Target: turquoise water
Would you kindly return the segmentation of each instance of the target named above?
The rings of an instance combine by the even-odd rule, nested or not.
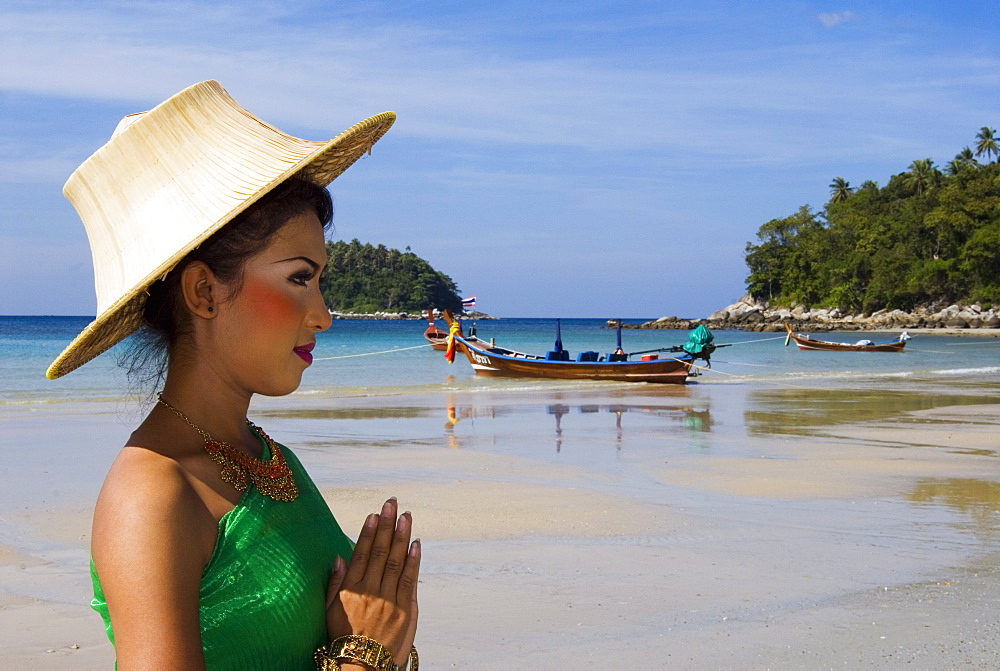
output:
[[[785,344],[782,334],[716,331],[716,344],[731,344],[716,351],[711,369],[692,382],[698,385],[732,384],[792,388],[799,386],[857,389],[960,390],[988,387],[1000,381],[1000,338],[973,336],[915,335],[904,353],[865,353],[803,352]],[[624,384],[477,378],[463,357],[448,365],[441,352],[428,348],[422,339],[425,321],[385,321],[339,320],[318,337],[314,363],[306,373],[299,394],[326,397],[376,396],[402,394],[517,390],[525,388],[539,390]],[[116,362],[116,349],[56,381],[44,378],[45,368],[69,341],[90,321],[90,317],[0,317],[0,407],[71,402],[105,402],[125,399],[127,383]],[[499,345],[532,353],[543,353],[552,348],[555,335],[555,319],[509,319],[477,323],[480,338],[494,338]],[[586,350],[609,352],[615,348],[615,332],[601,319],[562,319],[561,336],[564,347],[573,353]],[[623,329],[623,349],[630,352],[682,344],[688,335],[685,331]],[[885,339],[885,334],[822,334],[823,339],[853,342],[861,338]],[[646,319],[626,320],[638,324]]]

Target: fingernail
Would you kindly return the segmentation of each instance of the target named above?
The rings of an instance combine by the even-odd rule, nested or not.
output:
[[[393,510],[395,502],[395,498],[391,498],[383,504],[381,513],[384,518],[391,518],[393,514]]]
[[[400,516],[397,522],[397,531],[401,533],[405,533],[408,529],[410,524],[410,519],[405,512],[404,514]]]
[[[416,557],[420,552],[420,538],[413,540],[409,549],[409,556]]]
[[[342,556],[337,556],[335,561],[334,570],[335,573],[339,573],[342,572],[346,564]]]
[[[378,514],[372,513],[365,519],[365,527],[369,528],[373,528],[377,526],[378,520]]]

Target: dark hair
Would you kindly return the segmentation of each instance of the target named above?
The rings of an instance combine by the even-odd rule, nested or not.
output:
[[[200,261],[206,264],[221,281],[240,289],[247,260],[265,249],[275,234],[293,217],[309,209],[314,210],[325,231],[331,227],[333,207],[329,192],[324,188],[299,178],[291,178],[278,185],[184,257],[165,277],[149,287],[143,314],[143,326],[129,338],[118,364],[125,368],[130,382],[140,388],[146,387],[149,393],[164,379],[169,356],[180,337],[188,332],[192,320],[180,294],[180,279],[183,269],[192,262]]]

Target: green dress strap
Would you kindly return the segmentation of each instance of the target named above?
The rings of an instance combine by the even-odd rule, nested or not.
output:
[[[251,483],[235,507],[220,519],[214,552],[202,575],[199,606],[201,634],[207,670],[314,670],[313,650],[327,643],[325,596],[334,560],[338,555],[349,561],[354,546],[350,539],[343,533],[322,496],[293,453],[280,445],[300,492],[294,502],[280,502],[261,495]],[[102,616],[109,639],[115,641],[106,601],[92,559],[91,573],[94,589],[93,608]],[[265,444],[264,460],[270,456]]]

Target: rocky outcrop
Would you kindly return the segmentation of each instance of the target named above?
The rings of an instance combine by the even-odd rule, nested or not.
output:
[[[786,323],[795,330],[822,331],[834,331],[921,328],[972,329],[983,328],[1000,328],[1000,311],[994,308],[984,309],[980,304],[939,306],[921,306],[910,312],[898,310],[880,310],[870,314],[848,314],[838,309],[807,309],[800,305],[792,308],[774,307],[746,295],[733,304],[713,313],[706,318],[690,320],[673,317],[666,317],[630,327],[648,329],[691,329],[703,323],[711,329],[738,329],[752,331],[784,331]]]

